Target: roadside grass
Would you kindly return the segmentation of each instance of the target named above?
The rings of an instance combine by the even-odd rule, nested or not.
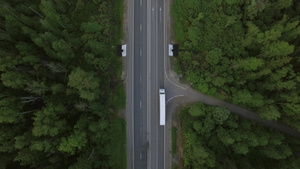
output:
[[[177,139],[177,129],[174,127],[172,127],[172,155],[176,154]]]
[[[184,40],[186,35],[185,34],[185,28],[181,21],[183,19],[181,15],[182,15],[181,11],[181,7],[179,1],[180,0],[174,0],[172,5],[171,12],[172,18],[174,23],[175,24],[171,26],[173,26],[174,36],[176,40],[179,44],[183,43]]]
[[[172,169],[175,169],[184,168],[184,143],[185,141],[183,135],[182,121],[185,114],[183,112],[192,104],[188,103],[184,103],[182,104],[176,108],[174,115],[173,113],[172,122],[173,120],[172,125],[171,134],[172,134],[171,138],[172,144]]]
[[[115,169],[126,169],[126,164],[127,166],[126,159],[126,129],[125,120],[121,118],[118,117],[112,122],[111,127],[111,143],[110,141],[111,146],[111,150],[112,150],[111,154],[111,158],[112,168]]]
[[[121,110],[119,109],[125,108],[126,104],[126,95],[125,88],[123,83],[119,83],[116,87],[116,89],[114,90],[116,90],[113,97],[114,99],[112,103],[116,104],[115,105],[115,109],[117,110]]]
[[[115,43],[118,44],[119,44],[121,39],[122,39],[123,35],[123,30],[120,28],[122,28],[123,20],[123,16],[124,8],[123,4],[124,0],[115,0],[114,5],[114,6],[111,10],[111,14],[115,25],[114,25],[113,29],[116,30],[114,35],[116,40]]]
[[[126,146],[126,123],[124,119],[120,117],[116,116],[116,118],[112,121],[110,130],[110,134],[111,156],[110,161],[112,165],[111,168],[114,169],[126,169],[127,165]],[[121,44],[121,39],[125,36],[122,28],[123,20],[124,4],[123,6],[124,0],[116,0],[114,3],[114,7],[112,10],[112,14],[114,19],[115,25],[114,29],[116,30],[115,40],[115,44]],[[126,95],[125,88],[124,84],[119,82],[115,89],[112,103],[116,104],[115,105],[115,110],[119,110],[125,108],[126,104]],[[115,66],[116,76],[120,81],[122,72],[121,60],[119,56],[116,56],[114,59],[117,66]]]
[[[124,15],[127,15],[123,12],[126,12],[125,8],[127,7],[123,6],[127,4],[124,4],[124,1],[126,0],[118,0],[117,5],[119,8],[117,12],[121,13],[120,14],[119,16],[120,28],[123,28],[124,25],[123,24]],[[125,35],[125,33],[123,29],[120,29],[119,39],[121,40],[124,39]]]

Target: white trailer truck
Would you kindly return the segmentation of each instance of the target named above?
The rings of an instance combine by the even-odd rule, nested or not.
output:
[[[163,126],[165,125],[165,115],[166,117],[165,112],[166,107],[165,100],[165,89],[159,89],[159,93],[160,105],[160,125],[164,125]]]

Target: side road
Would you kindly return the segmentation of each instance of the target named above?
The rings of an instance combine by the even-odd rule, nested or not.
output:
[[[178,105],[184,103],[202,102],[209,105],[218,106],[222,106],[227,108],[233,113],[238,115],[243,118],[259,123],[267,127],[274,129],[291,136],[300,139],[300,133],[294,129],[290,127],[286,126],[274,121],[269,121],[261,119],[257,113],[250,111],[246,109],[218,99],[205,95],[194,90],[190,86],[179,83],[179,77],[172,69],[171,71],[170,59],[167,53],[167,44],[172,43],[171,38],[171,14],[170,10],[171,6],[172,0],[166,0],[165,11],[165,36],[164,40],[165,48],[164,62],[165,66],[164,75],[164,85],[167,93],[166,97],[167,101],[167,113],[165,131],[165,156],[166,162],[165,168],[170,169],[172,164],[171,143],[171,136],[172,114],[175,110]]]

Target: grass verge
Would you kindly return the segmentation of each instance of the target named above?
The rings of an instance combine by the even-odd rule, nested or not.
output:
[[[116,88],[115,94],[114,94],[113,98],[114,98],[113,102],[115,106],[116,111],[117,110],[121,110],[119,109],[125,108],[126,104],[126,95],[125,88],[123,84],[124,83],[119,83],[117,87]]]
[[[177,129],[174,127],[172,127],[172,155],[176,154],[177,139]]]
[[[126,128],[125,121],[121,118],[117,118],[112,122],[111,133],[111,146],[112,150],[111,154],[112,168],[115,169],[126,169]]]

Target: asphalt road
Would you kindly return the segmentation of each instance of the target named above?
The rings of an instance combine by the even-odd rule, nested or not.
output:
[[[127,18],[128,22],[128,36],[127,77],[126,83],[127,99],[127,113],[126,117],[127,123],[127,168],[144,169],[144,168],[155,169],[163,169],[165,164],[164,152],[164,127],[159,125],[159,88],[164,88],[164,55],[165,51],[164,36],[164,14],[164,1],[158,0],[136,0],[132,1],[128,0]]]
[[[127,125],[126,129],[127,135],[127,168],[132,169],[140,169],[147,168],[148,139],[147,130],[148,130],[147,115],[147,69],[147,17],[146,0],[128,0],[127,3],[127,34],[127,41],[126,74],[126,93],[127,97],[126,104],[126,119]]]
[[[164,126],[159,126],[159,88],[165,88],[167,101],[171,99],[174,95],[178,95],[176,91],[179,88],[169,80],[167,76],[168,71],[165,71],[165,62],[167,55],[167,46],[165,22],[165,1],[159,0],[128,0],[127,18],[128,26],[127,34],[128,36],[128,45],[126,61],[127,72],[126,83],[127,105],[126,109],[127,133],[127,169],[158,169],[171,168],[170,146],[170,129],[166,130]],[[170,126],[170,112],[167,115],[167,126]],[[166,133],[168,137],[166,144],[165,137]],[[167,150],[165,150],[165,143],[167,146]],[[167,154],[168,160],[166,161],[166,156]],[[166,67],[168,70],[168,65]]]
[[[147,151],[148,147],[147,132],[147,68],[147,12],[146,14],[147,9],[145,4],[146,0],[135,0],[134,3],[134,66],[134,86],[133,90],[134,92],[133,96],[134,106],[134,141],[134,168],[138,169],[147,168]]]
[[[150,43],[149,47],[150,53],[149,52],[150,70],[150,86],[149,90],[150,98],[150,125],[150,131],[149,129],[150,137],[150,146],[149,153],[150,155],[149,160],[148,169],[164,169],[165,165],[165,161],[164,134],[164,126],[159,126],[159,88],[164,88],[164,58],[165,54],[164,27],[164,1],[160,0],[151,0],[150,6],[148,6],[148,23],[150,28],[149,35]]]
[[[157,0],[136,0],[132,1],[128,1],[127,19],[128,21],[128,36],[127,77],[126,83],[127,99],[127,113],[126,117],[127,123],[127,168],[144,169],[144,168],[155,169],[163,169],[165,164],[164,151],[164,127],[159,126],[159,96],[158,92],[159,88],[164,88],[164,43],[164,27],[163,23],[164,19],[163,14],[164,6],[163,1]]]

